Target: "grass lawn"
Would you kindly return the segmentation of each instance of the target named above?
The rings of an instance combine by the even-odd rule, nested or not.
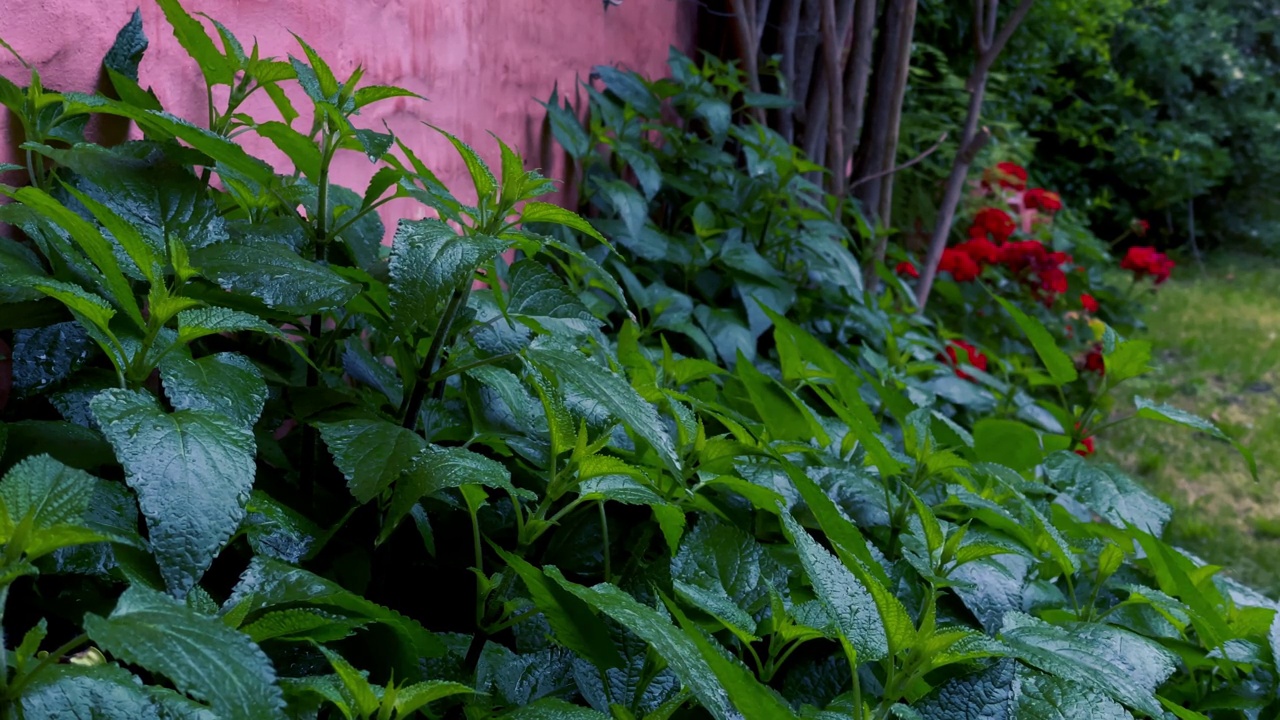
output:
[[[1226,432],[1243,440],[1257,456],[1262,483],[1252,481],[1242,460],[1225,444],[1183,429],[1145,421],[1127,422],[1104,432],[1099,441],[1099,455],[1134,472],[1176,509],[1167,533],[1168,539],[1211,563],[1224,566],[1226,573],[1274,597],[1280,597],[1280,426],[1280,261],[1250,256],[1224,256],[1210,262],[1202,275],[1192,263],[1181,264],[1172,280],[1162,287],[1145,320],[1149,327],[1145,336],[1153,342],[1156,373],[1132,382],[1125,395],[1143,394],[1213,419]]]

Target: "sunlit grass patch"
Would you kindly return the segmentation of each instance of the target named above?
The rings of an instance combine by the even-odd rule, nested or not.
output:
[[[1158,372],[1127,385],[1121,397],[1142,394],[1210,418],[1231,435],[1242,439],[1256,454],[1263,482],[1254,483],[1241,459],[1225,443],[1175,427],[1146,422],[1125,423],[1105,432],[1098,445],[1103,456],[1134,471],[1175,508],[1168,538],[1211,562],[1225,566],[1227,573],[1274,596],[1280,596],[1280,410],[1280,263],[1262,258],[1237,256],[1220,259],[1208,266],[1203,276],[1192,266],[1182,266],[1178,277],[1160,290],[1145,319],[1149,328],[1145,336],[1154,343]]]

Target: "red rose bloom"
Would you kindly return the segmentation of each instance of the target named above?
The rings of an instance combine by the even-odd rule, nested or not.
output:
[[[1067,275],[1056,265],[1051,264],[1036,270],[1040,281],[1039,288],[1039,296],[1045,306],[1050,306],[1056,301],[1057,297],[1066,292],[1068,288]]]
[[[939,271],[950,273],[956,282],[969,282],[977,279],[981,272],[981,267],[966,253],[955,248],[945,248],[938,267]]]
[[[1099,304],[1093,296],[1087,293],[1082,293],[1080,299],[1081,306],[1086,312],[1093,313],[1097,313],[1099,309]]]
[[[1028,177],[1027,170],[1013,162],[1002,162],[989,169],[984,173],[983,185],[989,188],[995,183],[1000,187],[1017,191],[1025,189]]]
[[[895,268],[895,273],[901,276],[912,278],[919,278],[920,276],[918,270],[911,262],[904,261],[897,264]]]
[[[1080,442],[1081,447],[1076,449],[1074,452],[1082,457],[1087,457],[1095,453],[1095,448],[1094,437],[1085,437]]]
[[[1094,345],[1085,356],[1083,364],[1086,372],[1094,372],[1100,376],[1105,375],[1105,360],[1100,345]]]
[[[1041,242],[1034,240],[1026,240],[1006,243],[1000,247],[998,259],[999,263],[1008,267],[1010,271],[1017,273],[1047,259],[1047,252],[1045,247]]]
[[[955,246],[956,250],[965,253],[976,263],[980,266],[990,265],[998,262],[999,256],[999,249],[997,245],[983,237],[977,237]]]
[[[998,208],[988,207],[982,209],[976,214],[968,232],[970,238],[989,238],[996,243],[1005,243],[1016,230],[1015,220],[1006,212]]]
[[[1136,279],[1149,275],[1154,279],[1156,285],[1160,285],[1168,279],[1175,263],[1162,253],[1149,246],[1130,247],[1121,263],[1122,268],[1132,271]]]
[[[1026,191],[1024,198],[1024,206],[1029,209],[1039,210],[1047,213],[1052,214],[1062,209],[1063,205],[1060,196],[1056,193],[1039,188],[1035,188]]]
[[[985,372],[988,366],[988,360],[986,356],[971,344],[962,340],[950,340],[943,354],[939,354],[938,359],[949,364],[953,368],[957,377],[967,380],[974,380],[971,376],[959,369],[959,365],[963,362]],[[962,359],[956,349],[964,351],[965,355]]]

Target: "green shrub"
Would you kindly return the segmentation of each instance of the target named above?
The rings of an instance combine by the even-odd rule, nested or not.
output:
[[[173,118],[135,80],[141,21],[126,26],[106,66],[119,100],[0,83],[0,97],[27,129],[26,187],[4,185],[0,218],[22,234],[0,242],[0,284],[14,385],[0,424],[5,644],[4,711],[13,717],[200,718],[596,718],[1055,717],[1255,717],[1276,712],[1275,606],[1159,540],[1170,510],[1122,473],[1070,452],[1084,437],[1070,426],[1149,361],[1147,347],[1103,329],[1106,380],[1086,388],[1044,323],[999,297],[1017,338],[991,362],[1015,370],[1000,378],[947,356],[929,321],[909,311],[903,287],[866,294],[836,204],[802,179],[812,167],[795,150],[734,117],[708,72],[678,58],[671,83],[613,73],[593,112],[620,117],[588,132],[553,112],[561,137],[577,143],[598,226],[619,238],[618,250],[578,214],[535,200],[553,187],[503,144],[497,177],[464,143],[446,134],[470,170],[478,205],[465,206],[394,136],[358,127],[360,108],[406,91],[343,81],[304,43],[301,59],[265,60],[218,25],[222,49],[172,0],[160,4],[209,84],[232,88],[204,129]],[[87,118],[105,113],[135,121],[147,139],[109,148],[84,141]],[[365,153],[379,168],[363,192],[332,185],[328,170],[337,152]],[[374,209],[394,196],[418,199],[440,218],[400,221],[388,249]],[[293,161],[294,172],[281,175],[232,140],[249,131],[268,138]],[[1170,408],[1138,402],[1139,414],[1222,436],[1213,425]],[[280,121],[246,117],[237,107],[259,89],[278,102]],[[297,82],[311,102],[312,125],[300,131],[281,85]],[[659,125],[656,109],[668,100],[705,122],[697,127]],[[588,153],[609,138],[620,160]],[[639,190],[623,181],[624,164],[636,170]]]

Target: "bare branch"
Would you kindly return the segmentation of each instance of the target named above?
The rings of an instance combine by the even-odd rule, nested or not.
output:
[[[989,46],[979,57],[971,74],[966,84],[971,93],[975,88],[980,76],[984,83],[986,75],[1014,33],[1027,16],[1035,0],[1021,0],[1018,6],[1014,9]]]
[[[935,144],[930,147],[914,158],[900,165],[876,174],[859,179],[849,184],[848,188],[850,191],[863,183],[902,171],[920,163],[939,150],[948,137],[949,133],[944,132]]]

